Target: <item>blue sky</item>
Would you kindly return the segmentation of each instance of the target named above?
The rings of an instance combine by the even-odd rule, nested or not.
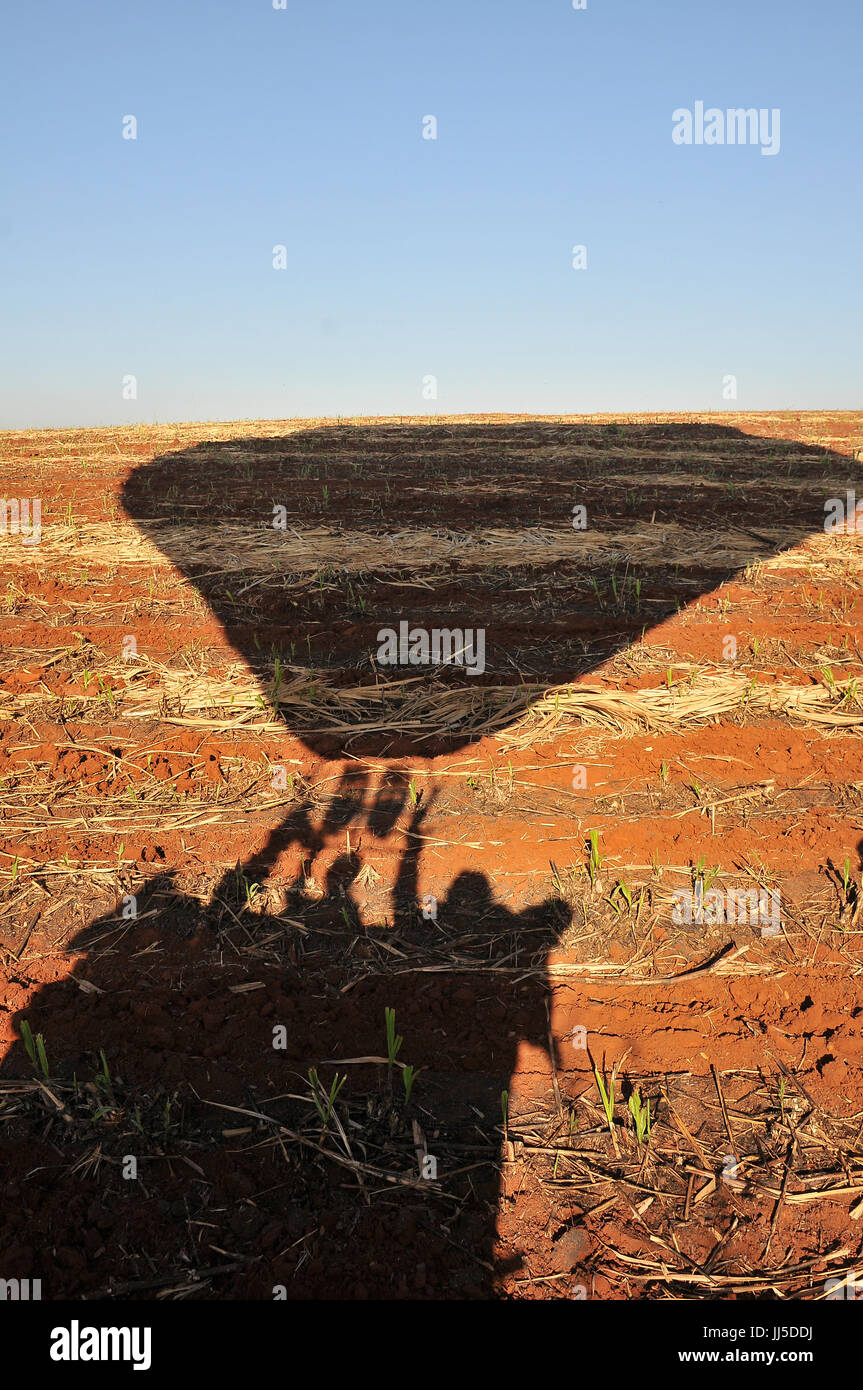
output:
[[[563,0],[291,0],[280,11],[268,0],[88,0],[80,6],[50,1],[8,8],[3,23],[2,152],[0,166],[0,427],[329,415],[861,407],[861,78],[862,6],[855,0],[588,0],[584,11]],[[714,107],[780,108],[781,149],[773,158],[754,146],[678,146],[672,140],[672,112],[701,100]],[[572,269],[574,244],[587,246],[587,269]],[[426,115],[438,119],[438,139],[421,138]],[[137,140],[121,138],[126,115],[138,119]],[[287,269],[272,268],[275,245],[287,248]],[[736,377],[737,400],[722,396],[726,377]],[[436,377],[437,399],[423,398],[423,381]],[[137,399],[122,398],[127,376],[136,378]]]

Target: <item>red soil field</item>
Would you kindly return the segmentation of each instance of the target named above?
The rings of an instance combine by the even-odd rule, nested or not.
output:
[[[863,702],[863,547],[854,530],[825,531],[825,503],[862,489],[863,414],[821,414],[280,421],[0,434],[5,499],[41,499],[41,538],[0,533],[5,578],[0,589],[0,1139],[6,1196],[0,1226],[8,1276],[43,1279],[44,1297],[86,1299],[817,1298],[861,1261]],[[483,631],[483,666],[381,663],[380,632]],[[714,904],[701,920],[679,920],[682,900]]]

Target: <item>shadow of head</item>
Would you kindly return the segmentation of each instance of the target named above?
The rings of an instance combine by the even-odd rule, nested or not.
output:
[[[255,437],[230,437],[161,456],[131,472],[122,492],[125,509],[141,531],[196,587],[289,731],[310,750],[328,756],[428,757],[462,748],[509,724],[549,689],[587,674],[742,571],[824,528],[824,499],[843,487],[853,468],[846,456],[796,441],[757,437],[723,425],[692,423],[609,425],[529,422],[320,426]],[[717,661],[725,654],[719,649],[699,657]]]

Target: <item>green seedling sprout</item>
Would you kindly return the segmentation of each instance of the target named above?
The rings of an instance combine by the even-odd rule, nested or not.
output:
[[[720,871],[718,867],[710,869],[706,869],[706,860],[704,856],[700,856],[696,863],[693,872],[693,878],[695,883],[701,882],[705,891],[710,888],[717,878]]]
[[[414,1083],[418,1074],[418,1069],[411,1065],[405,1065],[402,1069],[402,1077],[405,1094],[405,1104],[409,1103]]]
[[[49,1070],[43,1036],[40,1032],[34,1040],[29,1023],[26,1019],[22,1019],[20,1025],[21,1036],[24,1042],[28,1057],[35,1072],[41,1071],[46,1082],[49,1077]]]
[[[632,910],[633,900],[631,891],[629,888],[622,880],[616,887],[615,892],[619,892],[624,899],[629,909]]]
[[[100,1049],[99,1055],[101,1060],[101,1070],[95,1077],[96,1084],[102,1088],[110,1101],[112,1107],[116,1108],[116,1103],[114,1095],[112,1081],[104,1049]]]
[[[598,836],[599,832],[596,830],[589,831],[589,841],[590,847],[588,867],[588,873],[591,884],[595,884],[604,861],[603,857],[600,853],[598,845]]]
[[[629,1098],[628,1107],[632,1116],[636,1132],[637,1140],[639,1144],[649,1143],[651,1130],[650,1107],[650,1100],[643,1101],[639,1090],[635,1089]]]
[[[616,1076],[616,1069],[612,1069],[608,1090],[607,1091],[601,1075],[597,1066],[594,1065],[594,1073],[610,1131],[613,1136],[613,1118],[615,1102]]]
[[[308,1072],[308,1077],[312,1090],[312,1098],[323,1124],[327,1129],[336,1100],[348,1077],[335,1075],[328,1092],[324,1088],[319,1078],[317,1069],[312,1067]]]
[[[388,1065],[391,1071],[403,1043],[403,1037],[396,1035],[395,1028],[395,1008],[385,1007],[385,1021],[387,1045],[387,1053]]]

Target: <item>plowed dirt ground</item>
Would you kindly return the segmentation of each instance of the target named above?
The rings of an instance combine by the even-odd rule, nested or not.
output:
[[[6,1277],[41,1277],[44,1298],[666,1298],[825,1297],[825,1281],[861,1267],[863,1214],[863,893],[863,547],[860,534],[825,531],[825,503],[862,487],[863,414],[805,414],[245,422],[0,434],[6,533],[0,535],[0,1146],[4,1183],[0,1236]],[[381,664],[380,631],[482,630],[484,667]],[[41,537],[14,531],[8,501],[41,500]],[[680,921],[681,893],[709,905],[703,920]],[[392,1008],[401,1045],[389,1059],[385,1015]]]

